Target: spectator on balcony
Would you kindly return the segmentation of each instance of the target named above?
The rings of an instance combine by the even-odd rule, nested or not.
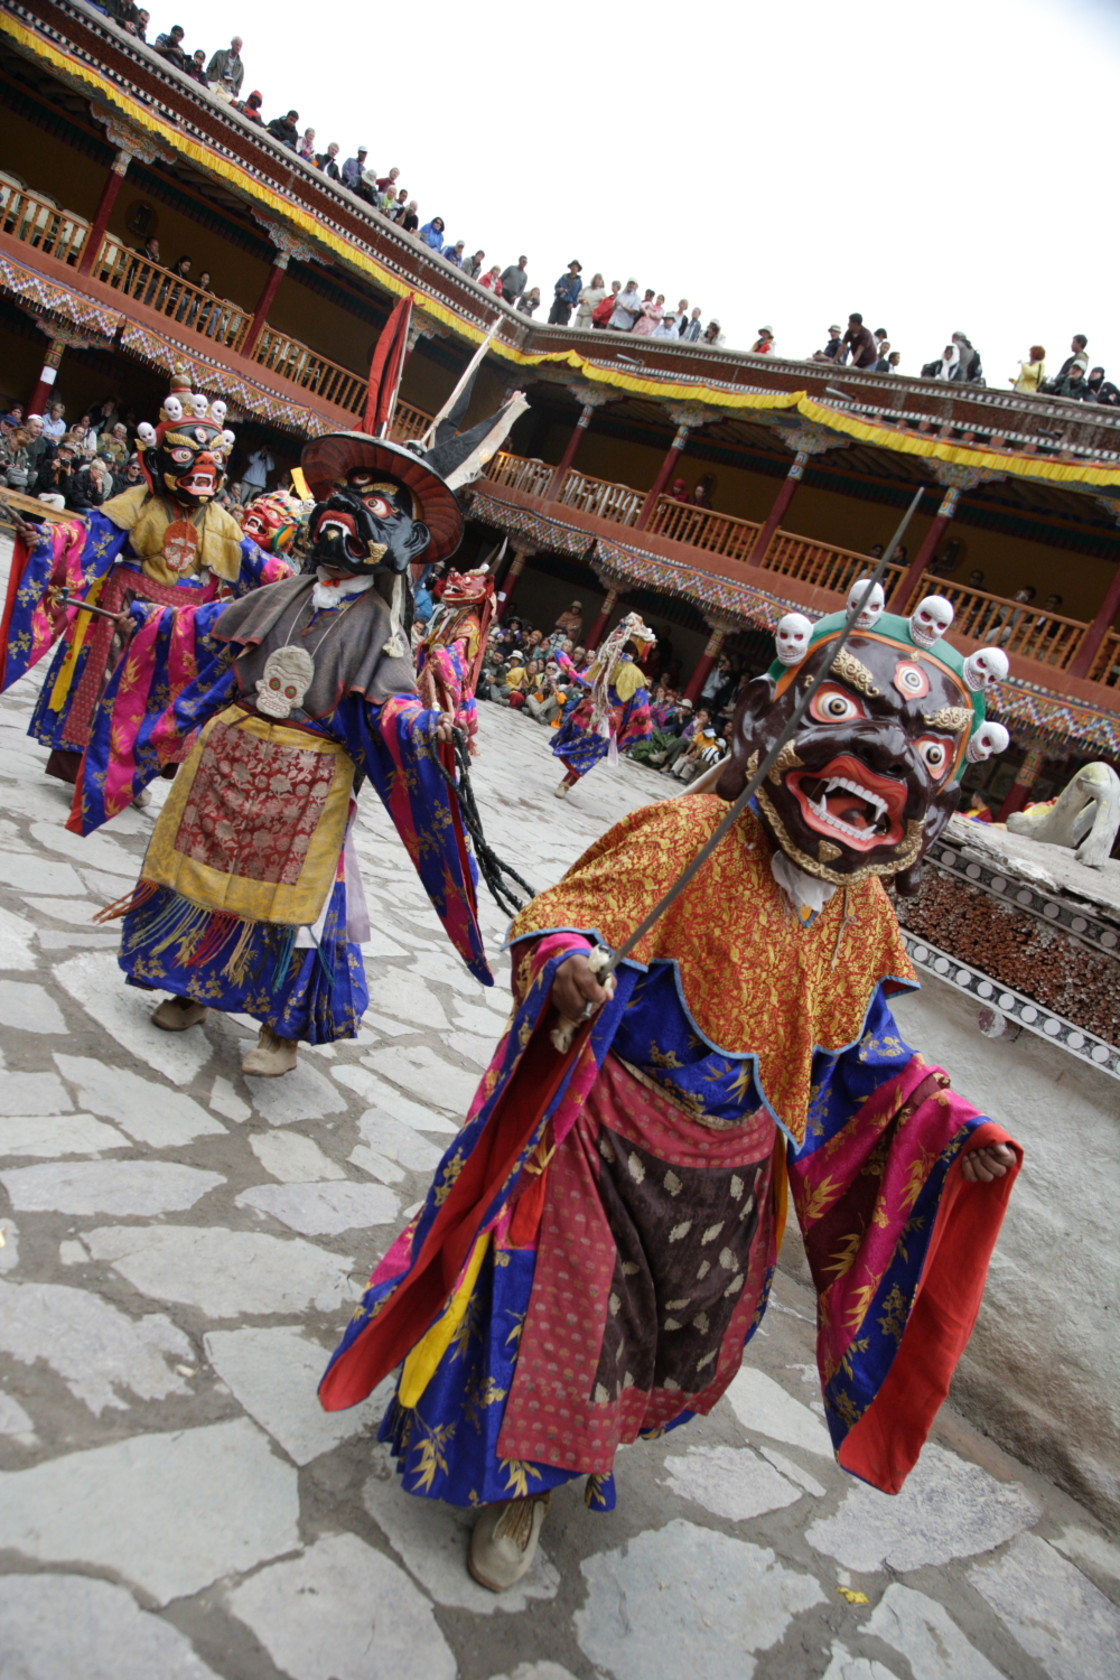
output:
[[[298,128],[299,112],[291,108],[284,117],[278,117],[269,122],[267,126],[269,133],[282,144],[296,152],[299,147],[299,133]]]
[[[691,499],[686,480],[682,477],[674,479],[668,492],[668,498],[681,503],[689,503]]]
[[[384,198],[382,204],[383,213],[390,219],[398,222],[407,210],[408,204],[408,194],[407,189],[402,189],[396,193],[387,193]]]
[[[567,326],[573,310],[578,304],[582,289],[580,277],[582,266],[578,261],[572,260],[569,264],[566,273],[559,278],[554,287],[554,298],[548,318],[548,324]]]
[[[576,312],[575,327],[581,330],[592,330],[595,310],[609,297],[602,273],[595,273],[590,284],[582,289]]]
[[[642,303],[636,280],[630,279],[623,290],[618,294],[609,324],[612,330],[631,331],[641,313]]]
[[[307,127],[304,132],[296,147],[298,155],[307,162],[314,163],[315,157],[315,149],[314,144],[316,136],[315,128]]]
[[[985,384],[979,351],[974,348],[966,334],[958,331],[953,334],[953,342],[958,349],[961,369],[960,377],[963,382],[981,385]]]
[[[883,360],[890,347],[888,341],[889,335],[886,328],[880,328],[874,330],[873,336],[876,344],[879,360]]]
[[[184,286],[177,287],[164,285],[157,306],[169,313],[174,309],[176,322],[183,322],[189,310],[191,296]],[[179,280],[190,284],[192,262],[190,257],[184,254],[175,263],[171,272]]]
[[[245,71],[240,55],[243,44],[242,38],[234,36],[227,49],[221,49],[213,54],[206,69],[206,74],[214,92],[232,101],[239,97]]]
[[[701,336],[701,342],[714,347],[723,345],[725,341],[719,320],[714,317],[708,324]]]
[[[591,318],[591,325],[593,329],[606,330],[610,325],[614,311],[617,307],[617,301],[621,291],[621,283],[617,280],[611,282],[611,289],[609,293],[605,292],[601,301],[593,308]]]
[[[1108,406],[1120,406],[1120,388],[1105,379],[1105,369],[1099,366],[1092,369],[1086,381],[1085,401],[1097,403]]]
[[[1012,381],[1014,390],[1025,393],[1038,393],[1042,387],[1045,380],[1045,348],[1036,344],[1030,348],[1028,360],[1019,362],[1019,375]]]
[[[182,45],[185,34],[183,27],[179,25],[173,25],[169,32],[158,35],[154,44],[155,51],[180,70],[186,69],[188,60]]]
[[[502,282],[498,265],[494,264],[480,279],[479,284],[494,293],[497,298],[502,298]]]
[[[703,330],[702,323],[702,312],[699,306],[692,309],[690,318],[682,324],[680,337],[687,342],[696,342],[701,338]]]
[[[678,336],[683,336],[688,320],[689,302],[685,297],[678,301],[675,315],[677,322],[677,330]]]
[[[440,253],[443,249],[445,229],[445,224],[442,217],[436,216],[420,228],[420,239],[435,252]]]
[[[378,192],[383,199],[386,194],[391,194],[395,200],[399,191],[398,181],[401,169],[397,166],[393,166],[385,177],[376,177],[376,185]]]
[[[43,420],[42,427],[43,433],[53,445],[59,445],[66,432],[65,415],[65,406],[61,400],[55,399],[50,403],[48,416]]]
[[[999,628],[999,633],[993,638],[998,645],[1005,647],[1009,645],[1018,630],[1029,621],[1030,614],[1012,607],[1005,607],[994,616],[987,634],[991,636],[991,630]],[[1026,585],[1017,590],[1011,600],[1024,606],[1029,606],[1035,599],[1036,591],[1033,586]]]
[[[205,49],[201,48],[193,52],[187,64],[186,69],[187,74],[204,88],[209,86],[205,68]]]
[[[479,279],[482,272],[482,267],[485,257],[484,251],[478,249],[470,259],[465,259],[462,265],[463,272],[473,279]]]
[[[527,286],[527,257],[520,254],[516,264],[508,266],[501,274],[502,296],[510,307],[516,307]]]
[[[692,505],[710,511],[714,505],[714,495],[717,483],[716,475],[709,473],[704,475],[698,480],[691,497]]]
[[[762,355],[772,354],[774,349],[774,337],[772,329],[768,327],[758,329],[758,337],[751,347],[751,353]]]
[[[946,346],[940,358],[923,365],[921,377],[949,381],[959,381],[961,377],[959,349],[952,343]]]
[[[1088,386],[1086,362],[1075,358],[1066,375],[1048,383],[1045,387],[1047,393],[1075,401],[1087,401]]]
[[[1087,351],[1087,337],[1082,334],[1074,334],[1071,343],[1071,354],[1063,363],[1056,376],[1055,382],[1066,378],[1069,374],[1075,360],[1079,360],[1088,366]]]
[[[836,358],[837,364],[849,364],[858,369],[873,368],[878,358],[878,352],[873,334],[864,326],[862,313],[854,312],[849,315],[847,331],[843,335],[840,354]]]
[[[973,589],[982,590],[984,586],[985,574],[982,569],[973,569],[969,574],[966,580],[966,587]]]
[[[235,106],[245,118],[260,126],[264,127],[264,121],[262,109],[263,101],[263,94],[258,90],[252,90],[244,102]]]
[[[409,200],[402,213],[400,207],[394,213],[393,218],[405,233],[416,233],[419,228],[419,218],[417,201]]]
[[[632,330],[635,336],[652,337],[663,319],[665,300],[664,294],[657,294],[655,299],[652,290],[647,290],[640,314]]]
[[[828,329],[829,337],[823,349],[813,353],[811,360],[817,362],[837,362],[840,358],[843,347],[842,328],[837,324],[833,324]]]
[[[517,304],[518,311],[532,317],[541,304],[541,295],[538,287],[532,287],[522,295]]]
[[[901,358],[900,353],[892,350],[887,359],[888,364],[887,371],[894,374],[899,374],[901,370],[900,367]]]
[[[892,371],[890,359],[891,353],[891,346],[888,340],[884,339],[879,343],[880,355],[873,371],[879,374],[885,374]]]
[[[666,311],[652,334],[655,339],[671,339],[676,342],[678,341],[678,322],[676,313]]]
[[[330,179],[336,181],[341,181],[341,171],[337,161],[339,146],[337,142],[330,142],[325,152],[317,154],[314,159],[316,167]]]
[[[447,261],[454,266],[461,269],[463,262],[463,255],[465,248],[465,241],[459,239],[454,246],[448,244],[444,249],[442,254]]]
[[[356,152],[356,156],[345,161],[342,167],[341,181],[354,192],[358,192],[361,186],[362,178],[367,166],[368,148],[363,145],[358,145]]]
[[[1047,596],[1043,604],[1043,612],[1034,622],[1032,628],[1034,632],[1043,634],[1050,639],[1060,634],[1062,626],[1052,614],[1060,614],[1064,601],[1063,595],[1055,592]]]

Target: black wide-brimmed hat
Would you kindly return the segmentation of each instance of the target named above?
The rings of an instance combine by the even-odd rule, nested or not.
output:
[[[323,500],[337,487],[344,486],[349,473],[358,469],[385,474],[402,482],[413,495],[417,515],[428,527],[432,540],[422,559],[433,562],[449,558],[458,548],[463,537],[464,517],[453,489],[412,450],[361,432],[335,432],[309,440],[302,453],[301,467],[315,500]]]

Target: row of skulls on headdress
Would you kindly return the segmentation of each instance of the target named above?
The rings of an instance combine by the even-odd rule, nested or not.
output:
[[[911,640],[919,649],[934,650],[952,625],[955,608],[948,598],[934,594],[924,597],[906,620]],[[972,694],[984,696],[1009,674],[1009,660],[1002,647],[986,645],[965,657],[961,666],[961,677]],[[815,625],[806,615],[796,611],[786,614],[777,625],[775,635],[778,660],[786,667],[796,666],[807,656]],[[854,628],[861,631],[872,631],[886,611],[883,585],[862,577],[851,586],[846,603],[849,616],[855,613]],[[973,729],[965,755],[968,762],[976,764],[1005,751],[1011,739],[1004,725],[984,718]]]
[[[224,486],[229,458],[236,440],[234,433],[225,426],[227,407],[223,401],[192,390],[190,375],[180,366],[173,373],[170,392],[161,408],[158,426],[143,421],[138,428],[138,440],[144,472],[154,492],[168,496],[186,508],[198,508],[213,500]]]

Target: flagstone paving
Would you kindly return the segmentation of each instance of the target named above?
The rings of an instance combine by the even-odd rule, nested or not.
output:
[[[652,1680],[1114,1680],[1120,1643],[1120,1552],[1091,1516],[947,1407],[905,1492],[894,1501],[852,1481],[834,1465],[815,1383],[813,1301],[799,1281],[794,1240],[749,1364],[711,1417],[619,1456],[617,1513],[589,1515],[575,1486],[555,1497],[535,1573],[504,1599],[476,1587],[462,1567],[470,1516],[404,1495],[376,1433],[388,1391],[341,1415],[321,1413],[314,1384],[362,1286],[455,1130],[508,1013],[503,915],[484,897],[481,912],[498,984],[483,989],[454,958],[383,812],[367,792],[357,834],[370,903],[373,1004],[357,1041],[303,1054],[298,1072],[283,1081],[245,1080],[238,1070],[252,1024],[218,1016],[174,1038],[150,1027],[151,997],[120,983],[114,933],[89,919],[134,880],[163,793],[86,842],[65,832],[66,792],[42,776],[43,753],[25,737],[35,678],[0,699],[0,1663],[8,1680]],[[529,881],[545,887],[615,818],[668,790],[662,779],[629,763],[597,771],[561,805],[546,731],[507,711],[485,706],[474,778],[490,841]]]

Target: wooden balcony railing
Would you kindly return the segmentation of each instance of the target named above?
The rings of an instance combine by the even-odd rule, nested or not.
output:
[[[197,286],[123,245],[116,236],[106,235],[94,263],[92,273],[94,278],[184,327],[211,339],[217,344],[236,351],[243,346],[251,320],[250,314],[238,305]]]
[[[650,522],[649,531],[706,551],[745,561],[749,556],[761,528],[758,523],[696,507],[668,497],[660,497]]]
[[[876,563],[865,555],[779,530],[775,533],[765,556],[757,563],[764,569],[846,597],[853,584],[860,578],[868,575]],[[900,565],[887,566],[883,580],[884,593],[889,596],[902,571]]]
[[[486,476],[496,483],[501,483],[535,496],[545,497],[556,468],[538,460],[529,459],[500,451],[489,463]]]
[[[297,340],[265,326],[252,353],[252,360],[306,391],[351,413],[360,413],[364,407],[368,389],[368,376],[360,375],[314,352]]]
[[[0,177],[0,231],[64,263],[76,265],[89,233],[89,223],[59,207],[48,197],[39,195],[17,186],[13,181]]]
[[[1109,686],[1120,686],[1120,633],[1111,630],[1105,637],[1089,673],[1089,679]]]
[[[408,404],[398,401],[390,433],[392,441],[403,443],[411,439],[421,437],[431,424],[432,416]]]
[[[910,602],[910,610],[924,595],[936,593],[949,600],[954,606],[954,631],[1003,648],[1008,654],[1018,654],[1061,670],[1069,669],[1089,627],[1088,623],[1040,608],[1039,602],[1024,603],[953,583],[930,572],[924,572]]]
[[[600,518],[617,522],[624,525],[632,525],[637,518],[644,501],[644,495],[625,485],[592,477],[573,470],[567,474],[557,499],[560,503]]]

